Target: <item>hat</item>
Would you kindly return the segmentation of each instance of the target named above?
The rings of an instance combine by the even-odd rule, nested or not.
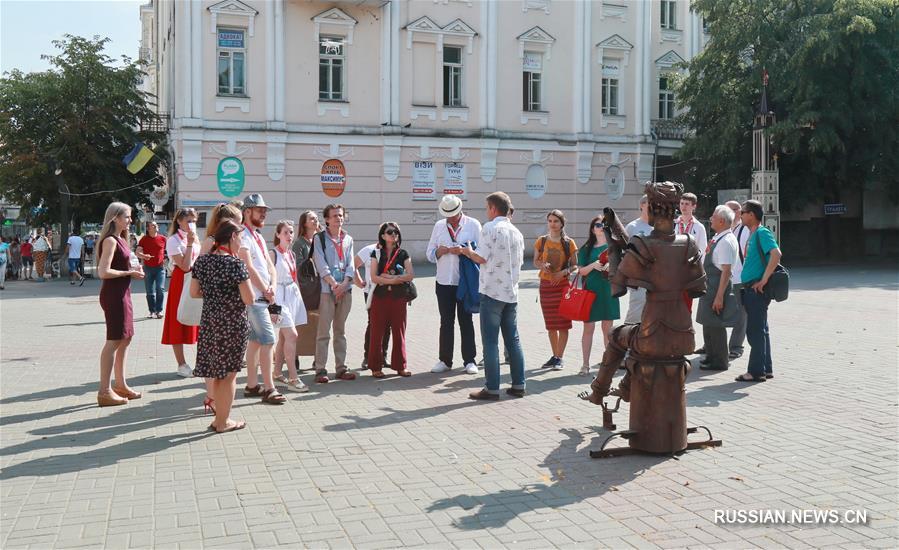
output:
[[[264,200],[261,194],[254,194],[256,193],[246,196],[243,202],[242,209],[246,209],[258,207],[263,208],[270,210],[271,208],[266,205]]]
[[[439,210],[442,215],[447,218],[452,217],[458,214],[462,211],[462,202],[456,195],[444,195],[439,206]]]

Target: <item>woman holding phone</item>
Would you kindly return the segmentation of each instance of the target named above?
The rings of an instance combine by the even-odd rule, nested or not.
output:
[[[199,255],[200,247],[196,233],[196,211],[192,208],[182,208],[177,211],[169,231],[169,237],[166,244],[166,252],[174,265],[167,299],[162,338],[162,345],[171,345],[178,365],[177,374],[183,377],[194,376],[191,367],[187,364],[183,346],[197,344],[199,327],[183,325],[177,320],[177,311],[184,285],[185,274],[191,271],[194,262]]]

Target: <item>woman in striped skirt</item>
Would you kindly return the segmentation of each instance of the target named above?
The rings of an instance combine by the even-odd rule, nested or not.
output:
[[[564,229],[566,221],[563,213],[557,209],[549,212],[546,217],[548,233],[538,238],[535,243],[534,264],[539,270],[540,284],[539,290],[541,307],[552,350],[552,356],[541,368],[563,369],[563,356],[568,340],[568,333],[573,323],[559,315],[559,307],[562,297],[568,286],[568,276],[577,269],[577,247],[574,241],[566,235]]]

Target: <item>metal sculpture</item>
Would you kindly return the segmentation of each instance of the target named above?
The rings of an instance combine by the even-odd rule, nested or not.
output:
[[[701,254],[691,236],[675,234],[674,219],[683,188],[681,184],[670,182],[647,183],[645,190],[649,205],[649,217],[653,230],[649,236],[635,236],[628,240],[614,211],[609,208],[604,209],[604,225],[610,253],[608,275],[614,297],[623,296],[629,287],[648,290],[640,324],[622,324],[612,331],[598,374],[591,384],[591,391],[581,393],[578,397],[603,407],[604,427],[613,431],[612,413],[617,411],[621,400],[630,403],[629,429],[612,434],[598,451],[591,451],[591,457],[598,458],[639,452],[658,453],[676,453],[692,448],[720,445],[720,441],[713,441],[709,431],[708,441],[689,443],[687,438],[696,428],[687,429],[686,421],[685,380],[691,366],[685,356],[693,351],[695,343],[691,314],[683,296],[698,297],[706,292],[706,277],[701,261]],[[627,371],[618,388],[610,394],[618,398],[613,409],[603,401],[609,395],[613,376],[623,361]],[[627,438],[630,447],[606,449],[606,445],[615,437]]]

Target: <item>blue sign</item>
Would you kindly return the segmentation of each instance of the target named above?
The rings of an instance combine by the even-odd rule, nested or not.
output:
[[[845,204],[839,203],[834,204],[824,204],[824,215],[838,215],[847,213],[847,208]]]
[[[218,30],[218,47],[223,48],[244,48],[244,32],[236,30]]]

